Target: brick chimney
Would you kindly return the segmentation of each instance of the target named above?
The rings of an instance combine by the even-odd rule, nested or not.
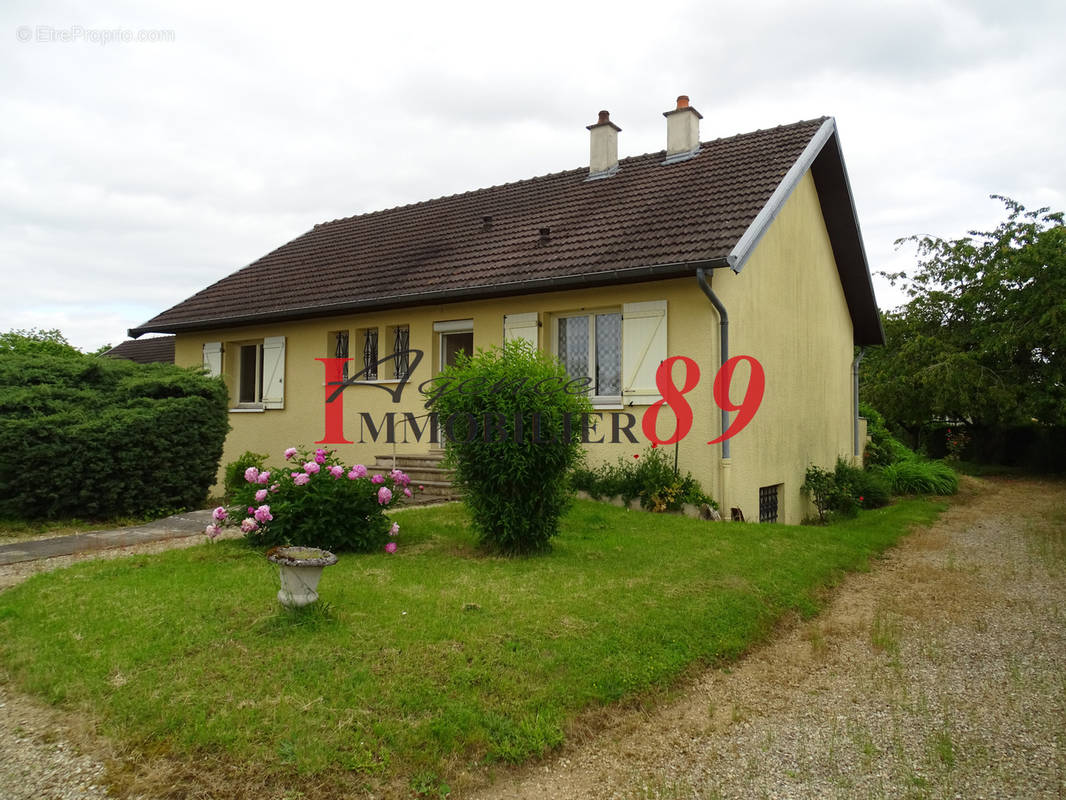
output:
[[[676,109],[663,113],[667,120],[667,157],[664,163],[672,163],[690,158],[699,152],[699,121],[703,116],[695,109],[689,106],[689,97],[683,94],[677,98],[677,105]]]
[[[617,134],[622,130],[609,120],[609,111],[601,110],[599,114],[598,122],[586,127],[590,132],[590,158],[589,179],[603,178],[614,174],[618,170]]]

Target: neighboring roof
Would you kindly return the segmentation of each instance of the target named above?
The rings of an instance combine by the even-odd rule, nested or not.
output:
[[[147,332],[174,332],[501,296],[692,275],[698,267],[739,269],[808,167],[812,169],[852,317],[856,344],[883,344],[883,334],[833,119],[825,117],[703,143],[696,157],[664,166],[665,151],[620,160],[617,174],[591,182],[583,168],[324,223],[128,332],[135,337]]]
[[[124,359],[144,364],[157,362],[174,363],[175,357],[175,336],[160,336],[137,340],[127,340],[105,352],[103,355],[114,358]]]

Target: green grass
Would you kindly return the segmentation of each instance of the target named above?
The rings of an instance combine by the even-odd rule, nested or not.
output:
[[[769,633],[786,612],[814,615],[825,590],[847,570],[860,569],[915,524],[929,523],[944,506],[912,499],[827,527],[723,524],[634,512],[590,502],[577,502],[550,554],[517,560],[478,555],[461,505],[405,510],[397,555],[346,555],[323,575],[320,606],[294,614],[277,606],[275,569],[237,540],[147,556],[92,562],[38,576],[0,595],[0,676],[52,702],[90,710],[107,732],[137,747],[184,756],[210,753],[283,775],[325,775],[342,769],[377,779],[450,779],[454,772],[484,762],[519,762],[552,750],[581,711],[626,699],[647,699],[695,667],[735,659]]]

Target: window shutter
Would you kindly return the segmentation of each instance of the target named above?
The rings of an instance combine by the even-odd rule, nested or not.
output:
[[[538,349],[538,338],[539,328],[537,312],[504,315],[504,342],[514,339],[523,339],[530,342],[534,349]]]
[[[208,342],[203,345],[203,367],[207,372],[210,377],[216,377],[220,375],[222,370],[222,344],[219,342]]]
[[[624,304],[622,316],[622,346],[623,404],[648,405],[661,399],[654,379],[659,366],[667,357],[667,300]]]
[[[279,337],[265,337],[263,345],[263,394],[262,401],[265,408],[284,409],[285,336]]]

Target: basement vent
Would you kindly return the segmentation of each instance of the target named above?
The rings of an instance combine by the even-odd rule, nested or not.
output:
[[[759,522],[778,522],[779,497],[779,491],[782,485],[781,483],[776,485],[761,487],[759,490]]]

